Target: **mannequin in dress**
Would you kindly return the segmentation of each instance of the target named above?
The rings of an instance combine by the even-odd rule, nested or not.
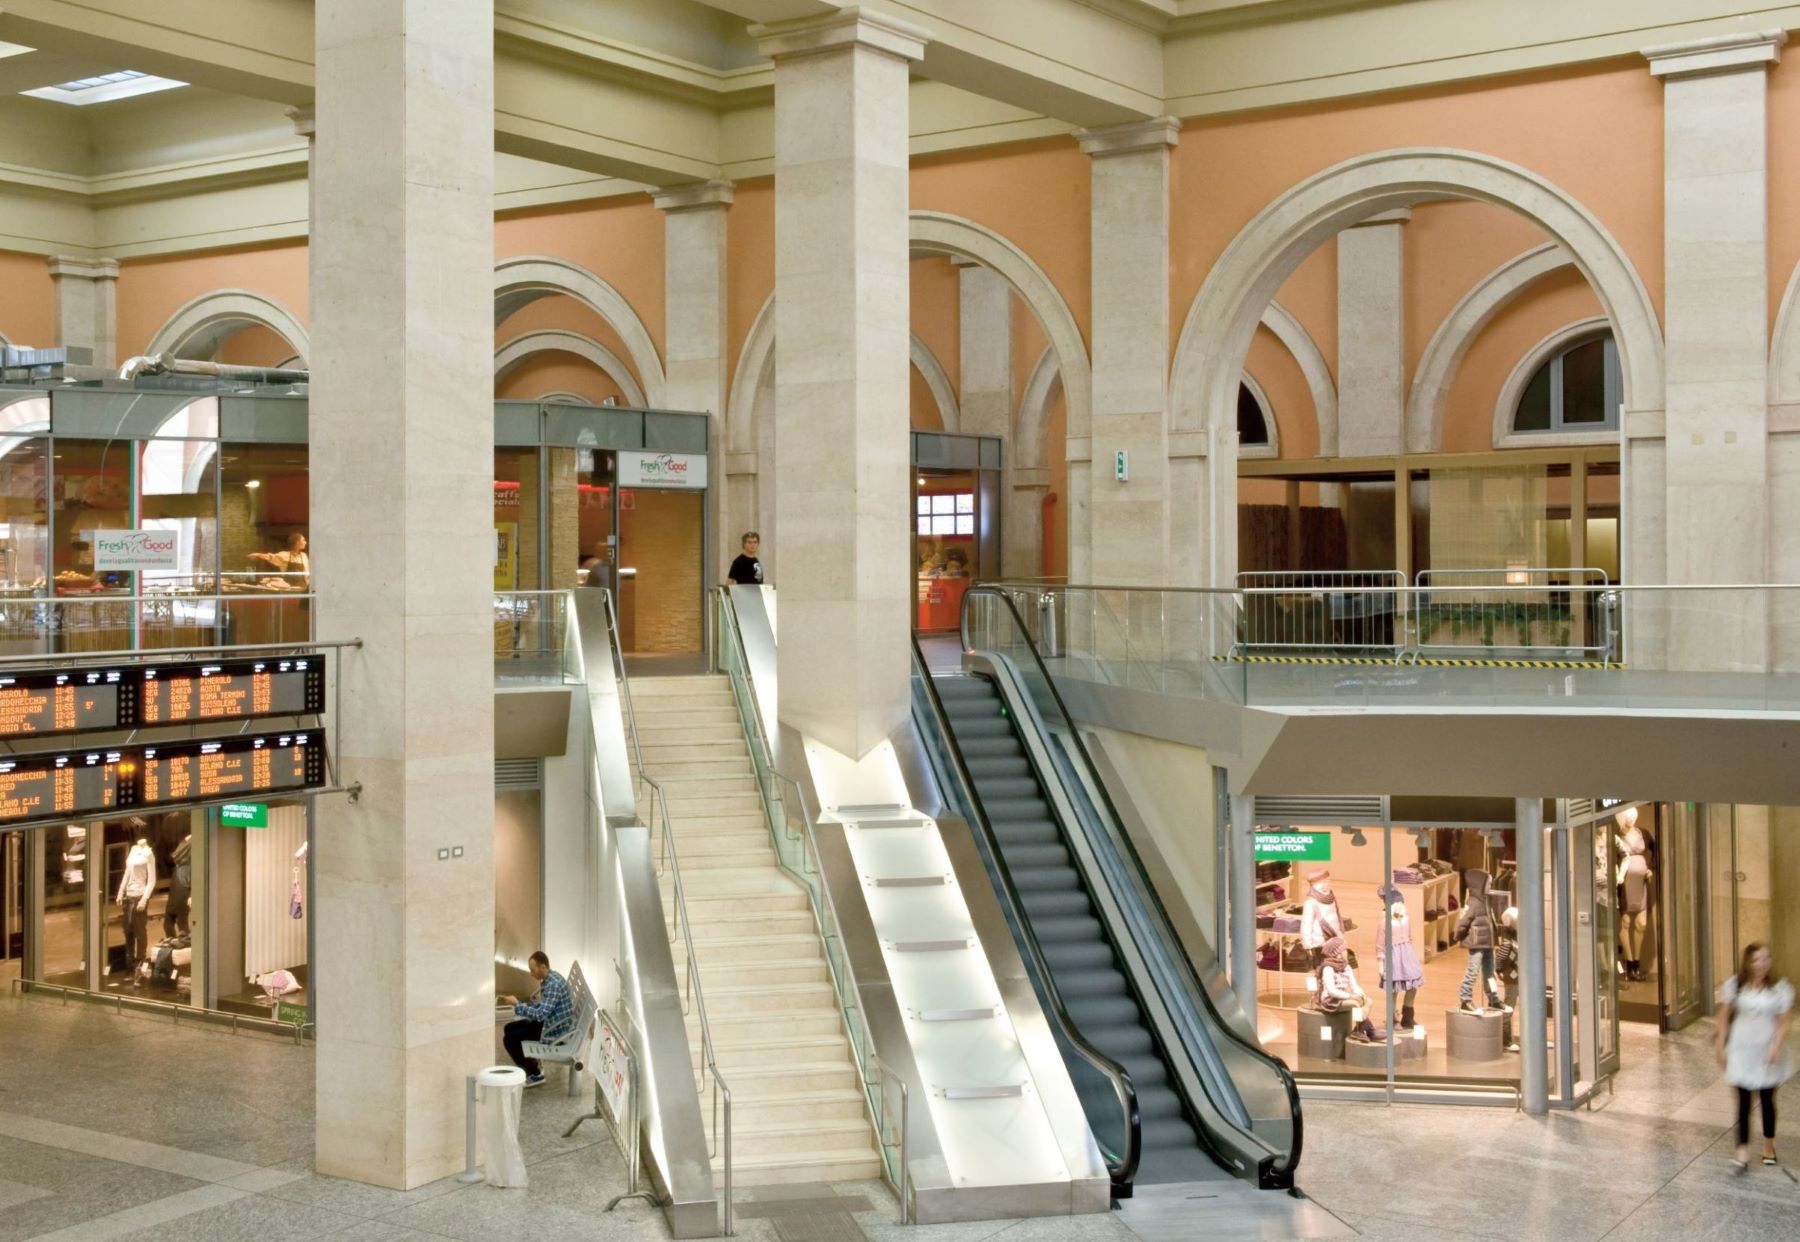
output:
[[[121,909],[125,933],[125,954],[127,970],[135,974],[136,965],[147,956],[147,936],[148,904],[156,883],[155,855],[146,836],[139,836],[129,851],[116,897]]]
[[[1415,1025],[1415,1004],[1417,992],[1424,982],[1422,965],[1412,939],[1411,925],[1402,896],[1397,889],[1387,885],[1380,892],[1388,915],[1378,923],[1376,933],[1378,965],[1385,991],[1403,994],[1402,1009],[1397,1025],[1400,1030],[1412,1030]]]
[[[1623,954],[1628,979],[1641,980],[1648,978],[1641,961],[1650,901],[1650,881],[1654,873],[1649,865],[1649,842],[1637,824],[1638,810],[1631,806],[1617,816],[1619,858],[1616,881],[1621,891],[1621,931]]]
[[[1313,966],[1316,970],[1323,957],[1322,948],[1332,937],[1342,937],[1344,933],[1344,921],[1331,885],[1329,871],[1320,867],[1307,875],[1309,890],[1303,906],[1301,926],[1301,944],[1310,954]]]

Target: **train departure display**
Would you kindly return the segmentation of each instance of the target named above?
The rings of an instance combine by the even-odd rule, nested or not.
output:
[[[316,654],[259,659],[65,670],[23,670],[17,673],[0,672],[0,741],[63,733],[115,730],[323,713],[325,705],[324,660]]]
[[[327,783],[324,732],[313,730],[6,757],[0,759],[0,826],[105,815],[139,806],[167,808],[181,804],[266,795],[317,788]]]

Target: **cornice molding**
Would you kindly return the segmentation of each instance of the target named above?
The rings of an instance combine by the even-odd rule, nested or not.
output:
[[[1172,148],[1177,145],[1181,121],[1176,117],[1164,116],[1156,118],[1097,129],[1078,130],[1075,134],[1082,152],[1094,158],[1100,158]]]
[[[111,259],[97,259],[58,254],[49,257],[46,264],[53,280],[68,278],[92,280],[117,279],[120,271],[118,261]]]
[[[750,26],[750,35],[758,40],[760,53],[772,61],[791,60],[859,46],[911,62],[921,59],[930,40],[930,32],[903,20],[857,6],[849,6],[821,18],[803,18]]]
[[[720,69],[599,35],[499,4],[495,12],[496,45],[530,59],[570,65],[589,73],[692,101],[724,107],[739,106],[773,90],[773,69],[767,64]]]
[[[293,123],[294,132],[299,136],[310,140],[316,136],[316,108],[312,105],[304,105],[288,109],[286,114]]]
[[[1648,48],[1642,53],[1649,63],[1651,74],[1666,81],[1698,76],[1765,69],[1779,62],[1781,49],[1787,41],[1787,33],[1779,28],[1759,31],[1727,34]]]

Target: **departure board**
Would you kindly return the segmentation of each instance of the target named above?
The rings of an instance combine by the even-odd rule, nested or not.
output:
[[[324,754],[322,745],[314,744],[318,734],[296,733],[222,739],[143,747],[137,785],[138,803],[148,805],[247,796],[307,788],[324,783]]]
[[[139,723],[146,726],[319,713],[324,709],[324,661],[315,655],[274,659],[148,667],[143,669]]]
[[[276,733],[0,758],[0,827],[102,816],[137,807],[169,808],[185,804],[272,795],[321,787],[327,781],[324,733],[316,731]]]
[[[38,671],[0,676],[0,739],[89,730],[112,730],[131,727],[136,715],[138,670],[110,669],[81,669],[62,671]]]
[[[31,669],[0,673],[0,741],[58,734],[319,714],[325,710],[324,658],[314,654],[252,660],[155,664],[117,668]]]
[[[121,768],[125,761],[121,751],[88,751],[0,760],[0,824],[52,817],[76,817],[109,813],[121,805]]]

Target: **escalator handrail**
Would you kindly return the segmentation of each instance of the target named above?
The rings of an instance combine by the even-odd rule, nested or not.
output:
[[[1115,1163],[1109,1160],[1109,1175],[1115,1187],[1129,1186],[1136,1175],[1142,1152],[1142,1125],[1136,1090],[1125,1067],[1093,1044],[1076,1024],[1067,1009],[1047,963],[998,840],[979,798],[956,737],[915,637],[912,642],[915,673],[922,682],[926,698],[965,801],[973,824],[994,864],[1000,894],[1011,912],[1012,920],[1049,1003],[1051,1019],[1071,1047],[1109,1081],[1126,1117],[1125,1155]]]
[[[1212,1018],[1212,1027],[1254,1059],[1267,1064],[1276,1074],[1284,1090],[1290,1113],[1291,1139],[1285,1163],[1274,1170],[1289,1178],[1297,1170],[1303,1146],[1303,1123],[1297,1083],[1285,1062],[1240,1035],[1219,1013],[1208,990],[1193,974],[1192,964],[1183,953],[1182,960],[1190,975],[1191,990]],[[1017,633],[1049,693],[1060,716],[1071,724],[1070,740],[1081,762],[1090,773],[1097,771],[1068,709],[1014,601],[1002,588],[978,583],[965,592],[959,626],[964,651],[973,651],[969,638],[969,617],[972,599],[987,598],[998,600],[1010,614]],[[1140,889],[1155,906],[1155,914],[1165,927],[1172,925],[1168,914],[1148,877],[1149,873],[1128,834],[1122,831],[1113,834],[1122,845],[1142,882]],[[1103,782],[1095,780],[1092,785],[1115,825],[1123,822]]]

